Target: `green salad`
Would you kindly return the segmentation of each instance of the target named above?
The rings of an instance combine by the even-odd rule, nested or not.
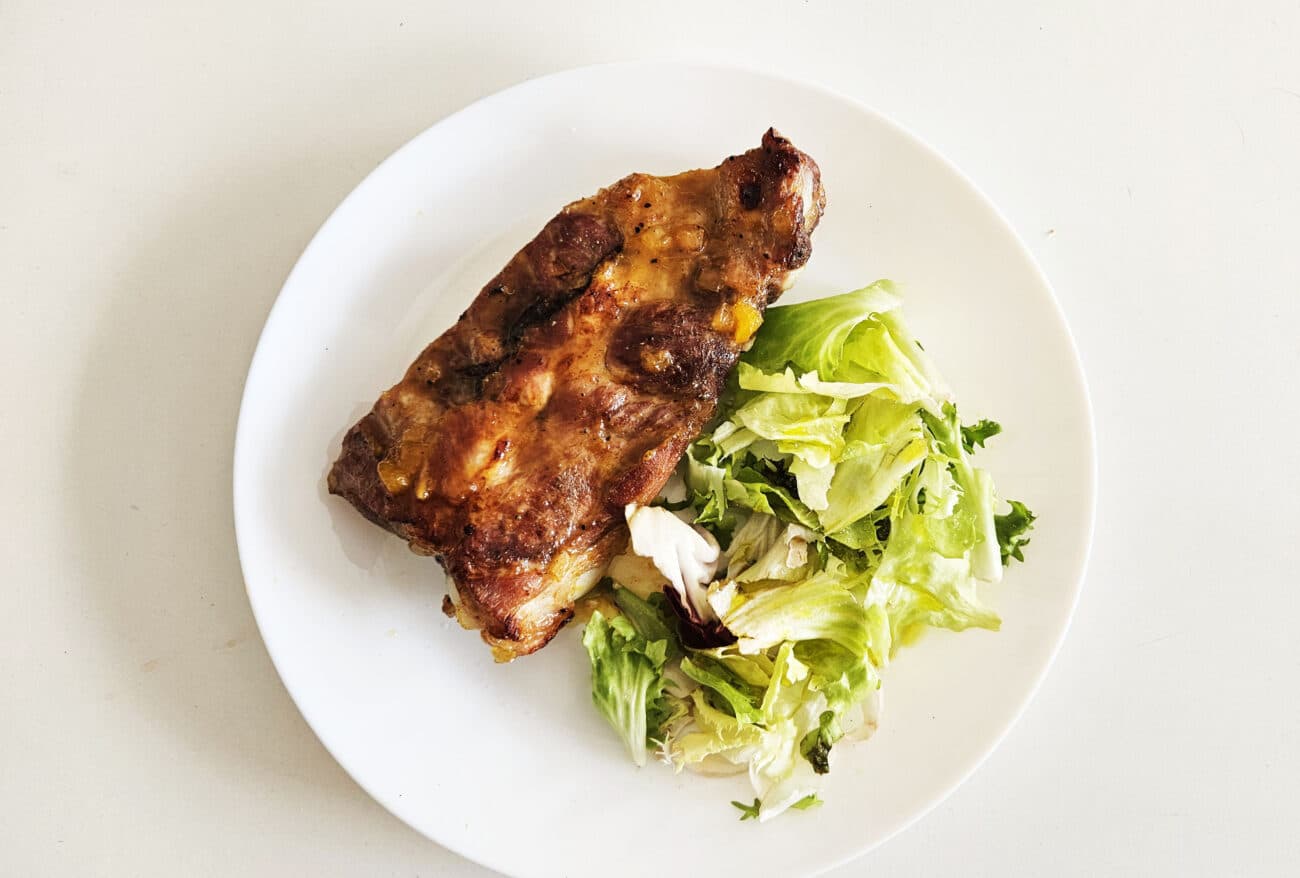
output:
[[[743,818],[766,820],[788,809],[813,807],[837,744],[870,734],[878,722],[882,670],[900,647],[925,627],[998,629],[1000,617],[979,599],[979,585],[999,581],[1005,564],[1022,556],[1035,515],[1021,502],[1001,503],[988,473],[972,464],[972,455],[1002,428],[988,419],[963,427],[946,383],[901,318],[901,300],[890,281],[880,281],[851,293],[769,309],[752,346],[741,358],[712,426],[694,442],[681,462],[684,498],[627,509],[631,546],[611,564],[604,586],[612,591],[612,604],[592,614],[582,638],[591,660],[594,701],[639,766],[650,757],[710,774],[748,772],[755,801],[734,803]]]

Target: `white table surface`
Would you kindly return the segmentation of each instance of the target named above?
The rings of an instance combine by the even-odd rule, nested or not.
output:
[[[705,57],[819,81],[877,106],[943,150],[1001,206],[1051,277],[1080,344],[1097,412],[1101,492],[1093,561],[1073,629],[1041,692],[1007,740],[966,785],[914,828],[835,875],[1296,875],[1300,869],[1300,468],[1300,403],[1300,9],[1293,0],[1246,3],[1050,3],[708,2],[529,4],[414,2],[53,3],[6,0],[0,7],[0,454],[4,610],[0,617],[0,875],[436,875],[468,878],[490,874],[423,839],[372,802],[327,755],[298,715],[264,652],[243,591],[230,517],[231,446],[243,379],[262,322],[286,273],[327,213],[368,171],[408,138],[455,109],[518,80],[565,67],[626,57]],[[665,864],[665,874],[689,874],[689,864]]]

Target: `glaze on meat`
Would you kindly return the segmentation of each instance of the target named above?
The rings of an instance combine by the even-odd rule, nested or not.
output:
[[[662,178],[637,173],[564,209],[486,285],[459,321],[425,349],[403,378],[346,434],[328,486],[371,520],[443,563],[455,596],[444,605],[468,628],[478,628],[502,661],[540,649],[572,615],[574,601],[593,586],[626,540],[623,509],[628,502],[648,503],[659,493],[685,449],[711,418],[728,375],[761,321],[761,315],[810,257],[810,238],[825,204],[816,163],[770,129],[759,146],[716,167]]]

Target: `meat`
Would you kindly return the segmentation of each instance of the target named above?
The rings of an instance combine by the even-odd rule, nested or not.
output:
[[[628,502],[647,503],[659,493],[687,446],[711,418],[728,375],[773,301],[810,257],[810,235],[819,221],[825,200],[816,163],[770,129],[759,146],[716,167],[662,178],[637,173],[564,209],[485,286],[458,322],[426,348],[406,373],[346,435],[328,480],[330,491],[347,499],[367,518],[407,540],[414,551],[438,558],[448,574],[454,596],[443,604],[466,628],[478,628],[500,661],[529,653],[545,645],[572,615],[574,601],[593,586],[627,539],[622,510]]]

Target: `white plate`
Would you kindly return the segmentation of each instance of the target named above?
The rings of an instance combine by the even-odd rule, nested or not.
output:
[[[1053,294],[1021,242],[976,188],[922,142],[871,110],[820,89],[747,72],[676,64],[627,64],[580,69],[528,82],[474,104],[418,136],[372,173],[330,217],[302,256],[268,319],[247,379],[236,444],[234,488],[238,542],[250,600],[274,663],[304,716],[339,763],[379,802],[426,836],[493,869],[519,876],[657,875],[688,863],[690,874],[809,875],[876,846],[940,801],[987,756],[1027,703],[1061,641],[1080,587],[1093,518],[1094,466],[1091,418],[1079,361]],[[743,779],[675,775],[663,764],[636,770],[590,703],[587,662],[573,625],[539,654],[499,667],[478,639],[445,618],[438,608],[445,586],[436,562],[415,555],[324,490],[324,475],[344,433],[433,337],[451,324],[477,291],[561,206],[635,170],[663,174],[709,165],[756,145],[770,124],[819,161],[829,202],[808,267],[787,301],[840,292],[886,276],[905,285],[907,317],[956,390],[965,419],[995,416],[1007,429],[978,458],[993,471],[1003,495],[1024,499],[1041,515],[1025,567],[1015,566],[991,600],[1005,621],[1001,633],[932,634],[888,669],[883,727],[868,743],[837,749],[823,807],[763,824],[741,822],[728,800],[752,798]]]

